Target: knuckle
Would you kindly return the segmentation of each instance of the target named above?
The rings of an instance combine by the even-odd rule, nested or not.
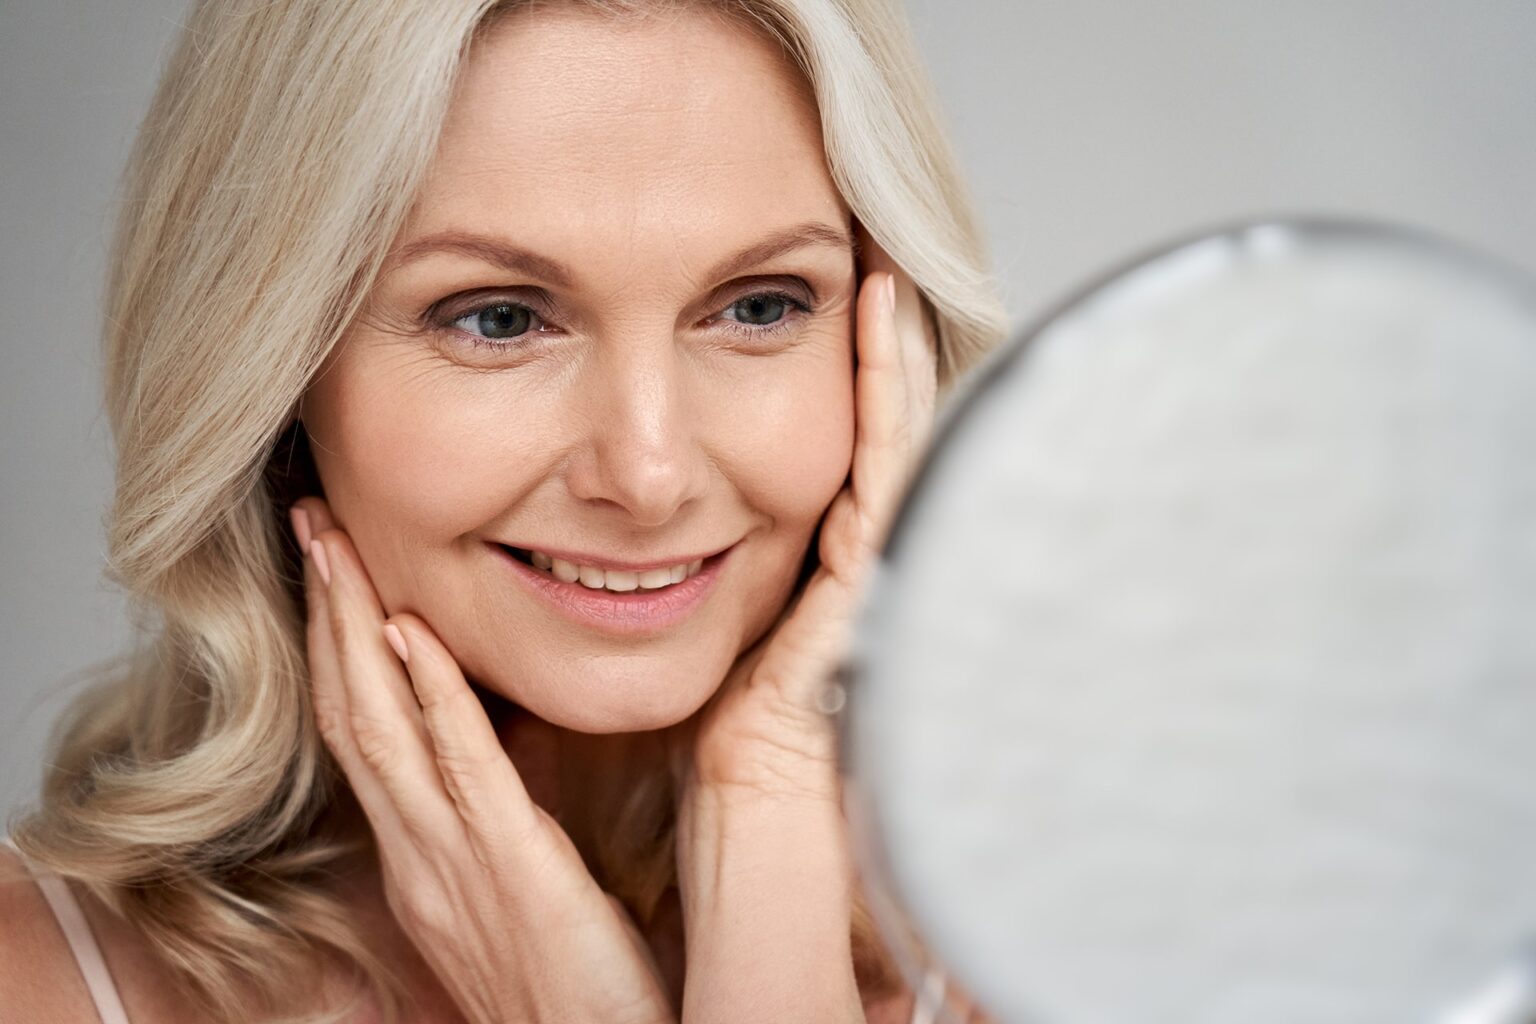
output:
[[[438,753],[437,763],[445,785],[461,803],[475,804],[482,800],[487,787],[490,766],[485,758],[454,753]]]
[[[345,740],[344,716],[338,713],[331,701],[317,699],[314,703],[314,716],[318,730],[323,740],[335,751]]]
[[[306,610],[305,638],[306,642],[306,656],[312,665],[330,629],[329,618],[320,611],[318,602],[308,600]]]
[[[345,665],[351,662],[355,653],[356,639],[349,630],[345,628],[345,620],[340,608],[336,602],[331,602],[328,621],[324,625],[331,633],[333,647],[338,663]]]
[[[426,837],[435,835],[440,829],[440,821],[430,808],[419,805],[413,801],[401,801],[395,800],[394,806],[407,833],[415,837]]]
[[[451,719],[477,712],[483,713],[479,706],[478,700],[468,688],[460,687],[446,688],[440,685],[427,685],[418,688],[418,700],[424,710],[433,712],[441,718]]]
[[[386,882],[385,891],[386,902],[392,914],[409,930],[418,934],[445,935],[453,931],[457,916],[450,902],[440,890],[416,884],[404,886]]]
[[[396,744],[388,729],[381,723],[371,716],[353,712],[348,717],[352,742],[364,764],[381,774],[394,765],[397,756]]]

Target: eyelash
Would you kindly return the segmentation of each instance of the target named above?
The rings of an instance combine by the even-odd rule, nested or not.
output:
[[[492,300],[451,314],[434,311],[429,314],[430,321],[437,328],[466,338],[472,347],[504,352],[527,346],[530,342],[524,339],[531,331],[513,339],[492,339],[460,329],[455,326],[458,322],[496,306],[512,306],[525,309],[543,324],[543,315],[529,303],[507,300]],[[786,316],[770,325],[749,325],[730,320],[722,320],[730,333],[751,339],[761,339],[774,336],[790,330],[800,318],[814,313],[812,306],[799,297],[785,291],[768,289],[743,294],[725,306],[725,310],[750,299],[768,299],[782,303],[799,315],[792,317]]]
[[[759,337],[776,335],[791,329],[800,317],[810,315],[813,311],[808,303],[794,295],[784,291],[770,289],[741,295],[723,308],[728,309],[748,299],[770,299],[781,303],[798,314],[794,317],[783,317],[774,323],[766,325],[749,325],[727,320],[722,322],[728,325],[727,330],[745,337],[755,336]]]

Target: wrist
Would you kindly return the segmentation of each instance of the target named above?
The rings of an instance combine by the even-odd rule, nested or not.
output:
[[[683,1019],[688,1023],[796,1020],[864,1020],[852,961],[851,928],[853,877],[844,821],[836,801],[761,795],[732,788],[700,787],[678,810],[678,865],[688,969]]]
[[[696,795],[709,802],[748,808],[767,803],[841,803],[841,788],[837,738],[832,720],[820,715],[818,720],[787,730],[787,736],[743,735],[712,736],[710,742],[695,743],[686,760],[686,768],[680,779],[685,799]]]
[[[695,964],[694,947],[718,950],[722,933],[750,935],[753,942],[774,942],[775,936],[799,950],[807,950],[807,943],[851,957],[850,933],[854,877],[845,821],[836,802],[757,795],[730,788],[700,787],[679,808],[677,827],[677,862],[690,965]],[[771,908],[776,917],[742,915],[742,907]],[[783,933],[774,933],[774,924],[783,924]]]

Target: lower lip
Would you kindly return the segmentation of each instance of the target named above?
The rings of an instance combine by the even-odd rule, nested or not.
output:
[[[722,573],[724,564],[735,546],[705,559],[699,572],[680,583],[656,590],[637,590],[623,593],[585,587],[578,582],[566,583],[543,571],[521,561],[500,545],[492,543],[490,547],[528,588],[566,618],[578,624],[619,635],[632,636],[658,632],[682,623],[702,605]]]

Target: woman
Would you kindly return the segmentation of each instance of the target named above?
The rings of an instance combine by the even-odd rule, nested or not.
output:
[[[113,1018],[119,999],[129,1020],[689,1021],[904,1020],[913,1007],[856,896],[823,686],[841,654],[866,571],[943,390],[1001,334],[1002,317],[901,16],[877,0],[490,4],[489,0],[215,0],[196,7],[137,142],[113,265],[108,312],[108,400],[119,451],[110,568],[149,613],[145,650],[76,709],[59,738],[40,808],[12,832],[44,885],[0,888],[0,1020]],[[53,915],[58,913],[92,987],[82,984]],[[89,959],[97,939],[111,980]]]

